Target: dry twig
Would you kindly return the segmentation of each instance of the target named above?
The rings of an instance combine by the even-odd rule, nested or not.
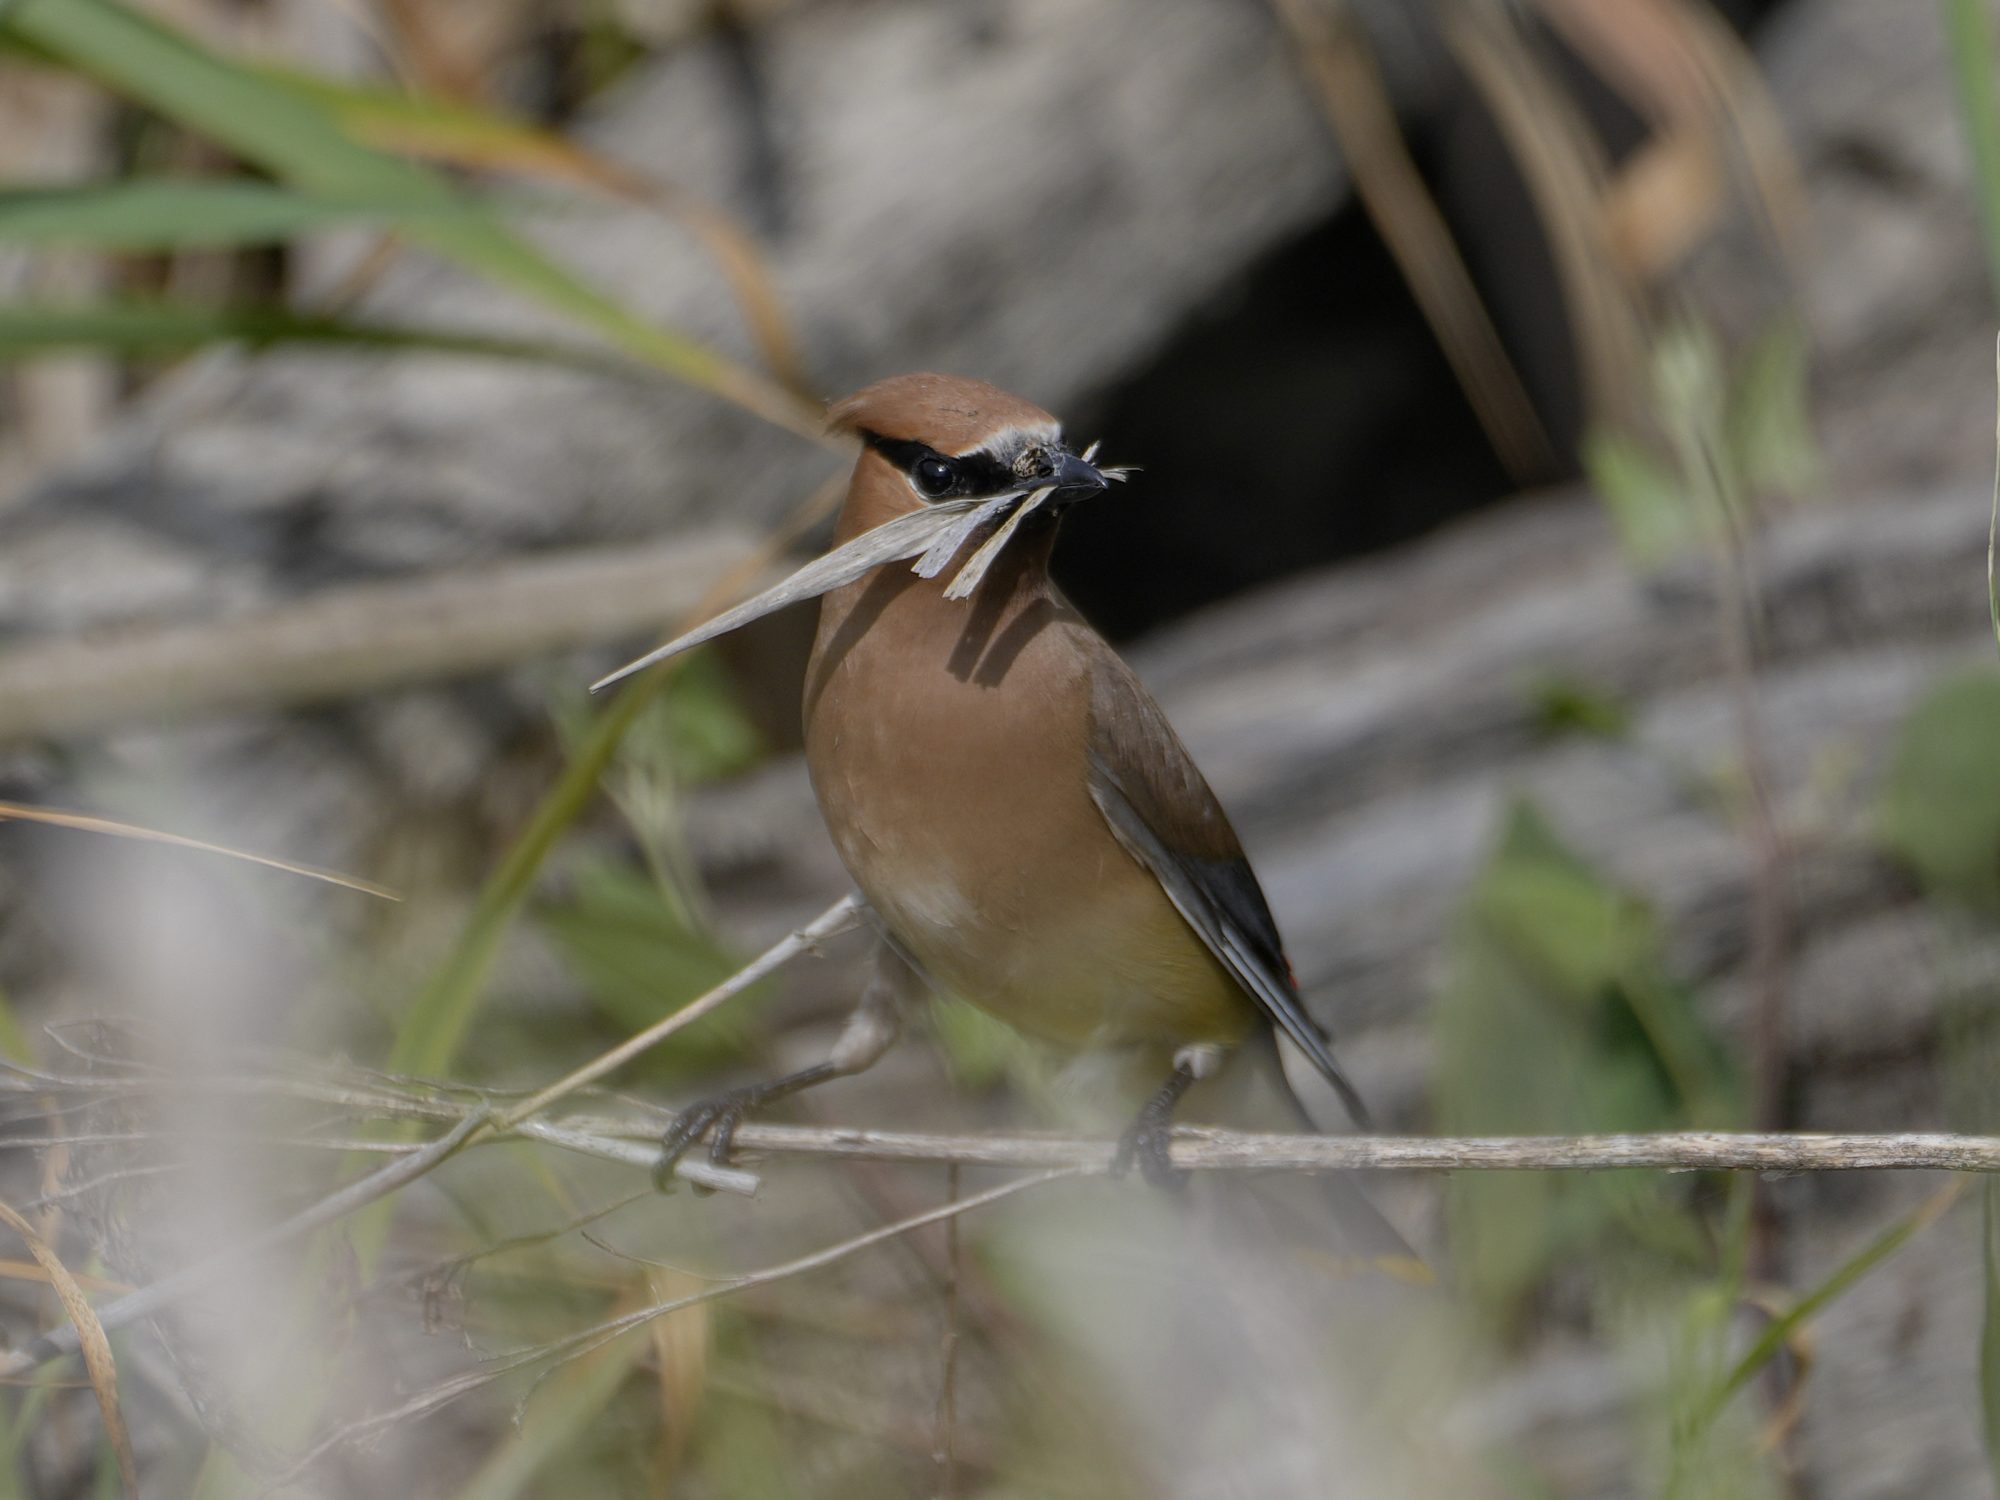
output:
[[[1931,1170],[2000,1173],[2000,1137],[1943,1133],[1827,1134],[1701,1132],[1501,1137],[1334,1136],[1254,1133],[1183,1126],[1175,1132],[1170,1155],[1175,1166],[1192,1170],[1403,1171],[1618,1170],[1797,1172],[1871,1170]],[[740,1154],[788,1155],[997,1167],[1068,1167],[1094,1172],[1108,1171],[1115,1143],[1087,1138],[1040,1136],[931,1135],[840,1127],[791,1126],[750,1122],[739,1127],[734,1139]]]
[[[755,550],[748,535],[716,532],[655,545],[574,552],[424,577],[330,588],[300,600],[225,619],[123,628],[22,644],[0,655],[0,740],[70,736],[157,717],[292,707],[418,683],[471,676],[580,647],[637,635],[698,608],[718,574],[728,573]]]

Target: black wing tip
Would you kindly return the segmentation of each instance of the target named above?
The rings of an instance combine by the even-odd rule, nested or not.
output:
[[[1291,999],[1297,1021],[1283,1025],[1288,1037],[1297,1044],[1316,1070],[1333,1088],[1354,1125],[1360,1132],[1371,1134],[1375,1131],[1373,1116],[1361,1094],[1331,1055],[1326,1038],[1306,1012],[1302,1001],[1294,990]]]

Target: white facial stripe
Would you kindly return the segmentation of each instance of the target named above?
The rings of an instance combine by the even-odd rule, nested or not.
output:
[[[1062,436],[1061,425],[1052,422],[1023,427],[1011,426],[1000,429],[975,446],[951,455],[961,457],[983,452],[1005,462],[1011,462],[1012,456],[1031,446],[1051,446],[1060,444]]]

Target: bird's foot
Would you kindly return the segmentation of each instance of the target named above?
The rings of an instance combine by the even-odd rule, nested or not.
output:
[[[1189,1173],[1173,1165],[1171,1158],[1172,1125],[1170,1117],[1154,1118],[1150,1110],[1144,1111],[1122,1135],[1110,1169],[1114,1177],[1124,1177],[1136,1162],[1147,1182],[1158,1189],[1179,1190],[1185,1186]]]
[[[731,1164],[735,1131],[750,1111],[836,1075],[836,1068],[822,1064],[776,1080],[735,1088],[696,1102],[681,1111],[662,1135],[660,1156],[654,1168],[655,1187],[664,1192],[672,1186],[674,1166],[701,1137],[712,1130],[708,1153],[712,1165],[725,1168]],[[697,1193],[704,1194],[711,1190],[695,1184]]]
[[[1113,1177],[1123,1177],[1136,1161],[1147,1181],[1155,1187],[1176,1190],[1184,1187],[1189,1173],[1171,1164],[1172,1116],[1182,1096],[1197,1078],[1196,1069],[1189,1063],[1181,1062],[1156,1094],[1148,1100],[1121,1138],[1110,1168]]]
[[[755,1086],[732,1090],[697,1102],[682,1110],[662,1135],[660,1156],[654,1167],[655,1186],[663,1191],[670,1189],[675,1165],[709,1130],[714,1129],[708,1152],[710,1161],[717,1166],[729,1166],[735,1129],[745,1115],[758,1101]],[[697,1185],[697,1192],[706,1191]]]

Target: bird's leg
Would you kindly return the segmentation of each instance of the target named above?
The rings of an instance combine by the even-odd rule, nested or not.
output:
[[[916,981],[913,971],[884,944],[875,974],[824,1061],[776,1079],[735,1088],[698,1101],[682,1110],[663,1134],[661,1156],[654,1169],[656,1186],[664,1190],[671,1184],[674,1164],[712,1127],[709,1156],[718,1167],[729,1164],[736,1128],[747,1113],[824,1082],[864,1071],[886,1052],[899,1034],[905,999]]]
[[[732,1089],[700,1100],[679,1112],[662,1137],[662,1155],[655,1167],[656,1185],[664,1188],[671,1179],[672,1167],[700,1137],[714,1127],[708,1155],[717,1166],[727,1165],[731,1156],[735,1129],[746,1113],[842,1074],[828,1061],[776,1079]]]
[[[1222,1050],[1213,1046],[1197,1045],[1183,1048],[1175,1054],[1173,1072],[1143,1107],[1122,1137],[1110,1168],[1113,1176],[1123,1176],[1136,1160],[1148,1182],[1157,1187],[1178,1189],[1184,1185],[1187,1173],[1172,1166],[1170,1153],[1173,1113],[1183,1096],[1194,1083],[1215,1073],[1224,1056]]]

